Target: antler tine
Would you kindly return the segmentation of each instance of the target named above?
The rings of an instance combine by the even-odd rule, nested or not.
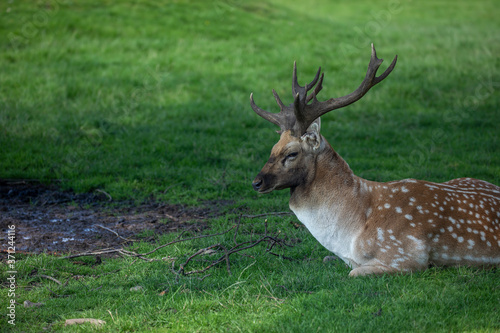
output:
[[[280,108],[281,111],[283,111],[286,107],[281,100],[279,96],[275,90],[273,88],[272,93],[273,91],[273,95],[277,103]]]
[[[296,122],[294,126],[294,132],[301,136],[304,132],[305,133],[310,124],[319,117],[328,112],[352,104],[361,98],[374,86],[386,78],[391,73],[395,66],[397,61],[397,54],[391,64],[380,76],[376,76],[377,71],[384,59],[377,58],[376,51],[373,43],[371,46],[372,50],[370,60],[365,78],[357,89],[348,95],[336,98],[332,98],[323,102],[319,102],[316,98],[316,91],[307,98],[313,100],[312,104],[305,105],[304,109],[299,111],[302,114],[296,118],[301,120]],[[298,111],[296,110],[296,116]]]
[[[321,71],[321,67],[320,66],[314,78],[310,83],[305,85],[303,87],[298,84],[297,74],[297,70],[296,61],[294,61],[293,74],[293,80],[292,91],[294,98],[298,92],[301,100],[305,100],[307,92],[317,83],[320,76]]]
[[[272,113],[261,108],[256,105],[253,98],[253,93],[251,93],[250,98],[250,103],[253,110],[260,116],[270,122],[280,127],[280,131],[276,132],[281,133],[293,127],[296,121],[296,119],[292,106],[285,106],[282,102],[275,90],[273,88],[273,94],[280,108],[280,112],[276,113]]]
[[[376,76],[374,81],[375,81],[373,85],[377,84],[383,80],[391,73],[395,66],[397,61],[397,55],[396,55],[391,63],[391,64],[384,72],[384,73],[377,77]],[[375,56],[376,58],[376,54],[375,49],[373,43],[372,44],[372,49],[374,53],[375,51]],[[384,60],[382,59],[381,59],[382,61]]]
[[[313,99],[316,99],[317,94],[321,91],[322,87],[322,85],[324,77],[324,73],[322,73],[318,83],[313,91],[314,92],[307,96],[306,100],[306,104],[310,102],[312,98]]]
[[[252,108],[258,115],[272,123],[281,127],[282,127],[282,117],[283,119],[281,112],[279,113],[272,113],[265,110],[257,106],[254,101],[253,97],[253,93],[251,93],[250,98],[250,103]],[[281,104],[280,107],[281,109]]]

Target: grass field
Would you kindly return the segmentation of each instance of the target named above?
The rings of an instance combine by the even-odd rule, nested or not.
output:
[[[79,192],[105,191],[116,202],[153,200],[194,206],[213,201],[229,202],[225,214],[208,222],[213,234],[235,225],[240,213],[253,215],[288,210],[288,191],[261,196],[252,191],[251,182],[268,157],[271,147],[278,139],[273,126],[254,114],[248,103],[251,91],[259,107],[277,110],[271,91],[273,87],[288,104],[291,100],[292,63],[296,59],[301,83],[311,79],[320,65],[325,73],[323,99],[347,94],[356,88],[364,77],[373,41],[386,67],[397,53],[398,63],[393,73],[357,103],[322,117],[322,133],[359,176],[380,182],[410,177],[440,182],[468,175],[500,185],[500,57],[500,9],[496,1],[322,1],[296,2],[280,0],[250,1],[45,1],[3,1],[0,6],[0,179],[37,179]],[[302,228],[294,229],[294,216],[269,216],[269,233],[286,235],[287,241],[302,240],[293,246],[274,249],[281,257],[269,255],[264,244],[232,258],[230,275],[223,263],[208,272],[212,275],[175,276],[169,262],[106,258],[103,264],[93,266],[93,257],[79,258],[85,265],[47,255],[18,257],[16,299],[46,303],[40,308],[17,307],[15,328],[2,315],[0,329],[30,332],[100,330],[89,325],[64,327],[64,319],[86,317],[106,320],[104,331],[266,332],[425,331],[500,331],[500,281],[498,271],[469,269],[431,269],[419,274],[352,279],[347,278],[349,269],[339,262],[322,263],[326,251]],[[229,248],[236,238],[232,232],[216,237],[185,242],[153,253],[150,258],[175,257],[185,260],[194,251],[218,242]],[[242,218],[240,241],[263,232],[263,219]],[[134,244],[134,250],[146,252],[178,236],[165,234],[155,243]],[[6,312],[8,284],[3,277],[0,304],[2,314]],[[33,270],[68,283],[63,286],[32,274]],[[2,276],[7,276],[7,265],[1,264]],[[137,292],[129,291],[138,284],[144,288]]]

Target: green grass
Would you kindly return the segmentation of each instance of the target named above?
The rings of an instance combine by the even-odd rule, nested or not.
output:
[[[223,264],[207,272],[210,276],[200,280],[205,274],[177,278],[171,271],[172,264],[168,261],[148,262],[130,259],[103,259],[103,263],[95,264],[94,258],[61,259],[45,255],[25,257],[18,261],[19,299],[45,303],[41,308],[29,308],[17,307],[17,329],[27,331],[39,331],[43,329],[71,331],[90,331],[90,326],[76,327],[63,327],[64,320],[74,318],[95,318],[107,321],[104,331],[238,332],[300,332],[323,331],[333,332],[384,331],[442,332],[447,331],[494,331],[499,329],[498,302],[498,273],[494,271],[459,268],[446,270],[433,269],[417,274],[352,279],[347,276],[349,269],[340,262],[323,263],[321,258],[328,253],[303,230],[291,231],[286,220],[269,218],[270,230],[274,235],[278,230],[286,230],[288,240],[299,238],[303,241],[293,248],[274,248],[275,252],[295,259],[291,261],[266,254],[265,246],[258,246],[246,252],[246,257],[231,258],[231,276]],[[219,242],[228,247],[233,243],[233,232],[224,236],[187,242],[160,250],[152,256],[158,259],[169,256],[177,258],[175,268],[197,249]],[[262,221],[244,220],[239,235],[244,239],[252,233],[262,232]],[[213,259],[209,255],[200,257],[193,264],[186,267],[186,271],[206,266]],[[51,276],[66,284],[61,286],[40,275]],[[143,244],[138,246],[138,252],[152,249],[153,245]],[[229,220],[219,220],[214,224],[227,225]],[[173,236],[163,236],[162,243],[172,240]],[[143,287],[140,291],[129,290],[137,286]]]
[[[371,180],[386,181],[409,177],[440,182],[467,175],[500,184],[499,116],[500,48],[500,10],[495,1],[313,1],[297,3],[283,0],[249,1],[53,1],[10,1],[0,3],[0,178],[30,178],[50,182],[57,179],[63,188],[83,193],[101,189],[118,201],[128,199],[140,201],[150,198],[167,202],[197,205],[209,200],[233,200],[233,208],[251,213],[287,210],[288,191],[261,196],[252,191],[250,183],[267,159],[270,149],[277,139],[276,128],[253,113],[247,100],[251,91],[260,107],[277,110],[270,90],[275,88],[284,101],[291,102],[290,86],[293,60],[297,60],[300,83],[311,79],[319,65],[326,72],[322,98],[349,94],[364,78],[372,41],[386,67],[396,53],[399,61],[391,76],[356,104],[322,117],[322,133],[350,165],[356,174]],[[46,305],[38,309],[18,307],[17,330],[38,332],[44,327],[70,331],[88,328],[62,328],[64,319],[90,316],[107,320],[106,330],[125,331],[294,331],[500,331],[498,273],[468,269],[433,270],[408,276],[347,279],[348,269],[341,264],[323,264],[320,259],[327,254],[306,231],[296,232],[303,242],[282,253],[298,260],[290,262],[272,257],[261,247],[254,249],[254,259],[235,256],[230,277],[222,265],[211,271],[212,275],[200,282],[196,277],[175,278],[167,264],[113,259],[91,268],[48,256],[28,256],[18,261],[18,300],[44,301]],[[74,276],[64,288],[29,273],[34,269],[62,280]],[[175,248],[180,257],[208,243],[198,242]],[[213,231],[225,229],[232,221],[229,216],[211,221]],[[275,218],[276,225],[290,234],[289,218]],[[141,284],[146,291],[132,294],[128,288]],[[1,289],[1,308],[5,304],[7,289]],[[57,298],[46,287],[71,297]],[[165,297],[157,294],[168,287]]]

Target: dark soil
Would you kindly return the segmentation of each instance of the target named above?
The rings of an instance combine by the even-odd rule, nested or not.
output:
[[[78,253],[100,249],[121,246],[124,242],[123,238],[151,240],[164,233],[184,231],[188,228],[199,230],[207,228],[207,219],[217,216],[225,202],[210,202],[198,207],[185,207],[181,205],[171,205],[152,201],[138,205],[129,203],[110,203],[110,197],[104,192],[79,194],[69,191],[62,191],[56,186],[47,186],[34,181],[0,180],[0,225],[1,235],[0,252],[7,253],[7,238],[9,226],[15,226],[16,244],[16,253]]]

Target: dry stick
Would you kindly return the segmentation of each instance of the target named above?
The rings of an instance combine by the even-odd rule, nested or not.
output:
[[[233,236],[233,241],[236,245],[237,244],[236,241],[236,237],[239,230],[239,227],[241,222],[242,214],[240,214],[236,228],[236,229]]]
[[[184,239],[177,239],[168,243],[162,245],[148,252],[140,254],[136,253],[132,251],[124,250],[123,248],[109,249],[105,249],[97,251],[91,252],[86,252],[62,257],[59,259],[66,259],[84,256],[90,256],[97,255],[114,253],[118,253],[127,256],[138,257],[144,260],[150,261],[154,261],[156,259],[148,259],[143,256],[153,253],[162,248],[176,243],[197,239],[222,235],[230,231],[236,227],[234,224],[232,227],[223,232],[214,234],[198,236]]]
[[[190,272],[184,272],[184,270],[185,264],[182,268],[182,272],[180,269],[178,273],[182,273],[184,275],[190,275],[195,274],[202,273],[213,267],[218,264],[226,260],[228,260],[228,258],[231,254],[235,253],[254,247],[260,243],[266,240],[270,239],[275,241],[274,237],[268,236],[264,236],[255,242],[247,246],[241,248],[239,247],[245,244],[247,244],[250,242],[245,242],[237,245],[230,250],[223,256],[206,267],[202,269],[198,270],[188,271]]]
[[[229,275],[231,275],[230,265],[228,253],[227,249],[225,247],[221,245],[220,247],[224,250],[225,254],[226,268]]]
[[[46,275],[39,274],[38,276],[51,280],[55,282],[60,285],[62,285],[62,283],[58,280],[50,276]]]
[[[46,289],[50,291],[54,296],[59,297],[69,297],[72,295],[60,295],[51,290],[50,288],[46,287]]]
[[[291,212],[271,212],[271,213],[252,215],[240,215],[240,219],[237,225],[234,225],[230,228],[223,232],[209,235],[205,235],[193,237],[185,239],[177,239],[166,244],[160,246],[156,248],[149,252],[138,254],[134,252],[123,250],[123,248],[113,249],[105,249],[97,251],[91,252],[87,252],[62,257],[59,259],[66,259],[84,256],[89,256],[114,253],[119,253],[124,255],[140,257],[141,259],[146,260],[143,256],[153,253],[162,248],[176,243],[180,242],[209,237],[217,236],[225,234],[235,228],[239,228],[239,225],[241,221],[241,217],[250,218],[254,218],[271,215],[291,215]],[[107,228],[100,225],[95,225],[112,232],[116,234],[120,238],[124,239],[115,232]],[[185,231],[177,237],[179,238],[183,235]],[[267,222],[266,224],[266,230],[267,228]]]
[[[128,239],[121,236],[116,232],[113,230],[98,224],[94,224],[94,226],[99,227],[110,232],[114,234],[121,239],[127,241],[134,241],[129,239]]]
[[[113,200],[112,196],[103,190],[99,189],[96,189],[96,191],[104,194],[108,197],[108,201],[112,201]]]
[[[288,289],[283,285],[277,285],[277,287],[281,287],[282,288],[286,291],[290,293],[301,293],[314,294],[314,292],[312,291],[292,291]]]
[[[67,256],[63,257],[60,257],[60,259],[66,259],[84,256],[88,256],[97,255],[114,253],[119,252],[123,249],[121,248],[117,248],[119,249],[105,249],[93,252],[85,252],[77,254]]]
[[[178,272],[181,273],[185,272],[184,271],[184,267],[194,258],[199,255],[204,253],[209,250],[220,246],[220,244],[210,245],[209,247],[198,250],[198,251],[189,257],[187,259],[184,263],[185,264],[181,264]]]
[[[125,256],[133,257],[137,257],[145,261],[151,262],[154,261],[159,261],[159,259],[151,258],[147,258],[142,255],[143,254],[138,254],[135,252],[122,249],[118,252],[121,254]]]
[[[290,257],[285,256],[278,254],[277,254],[273,252],[268,251],[266,252],[270,254],[286,260],[293,261],[295,261],[295,259]]]
[[[292,247],[292,245],[287,244],[283,241],[274,237],[267,235],[267,219],[265,222],[265,236],[254,242],[250,241],[237,244],[228,251],[227,249],[220,244],[216,244],[198,251],[192,255],[182,264],[177,272],[175,270],[175,260],[172,264],[172,272],[179,276],[180,274],[187,275],[202,273],[222,262],[226,261],[228,273],[231,274],[229,257],[231,254],[240,252],[248,249],[254,247],[264,241],[271,241],[272,243],[270,247],[266,251],[274,255],[280,256],[269,251],[277,244],[281,244]],[[183,239],[179,239],[184,232],[171,242],[164,244],[148,252],[140,254],[120,248],[116,249],[107,249],[96,252],[90,252],[67,256],[60,259],[72,258],[81,256],[105,254],[110,253],[117,253],[127,256],[134,256],[147,261],[153,261],[157,259],[148,259],[143,256],[153,253],[162,248],[177,243],[192,240],[223,235],[234,229],[236,229],[233,240],[236,244],[236,237],[241,221],[241,217],[253,218],[271,215],[291,215],[291,212],[277,212],[272,213],[253,215],[240,215],[238,223],[230,228],[220,233],[199,236]],[[226,254],[203,269],[186,272],[184,270],[187,264],[195,257],[214,247],[219,247],[223,249]],[[106,229],[114,233],[121,238],[123,238],[113,231],[104,227]],[[281,256],[286,259],[292,260],[292,258]],[[251,244],[242,248],[241,246],[251,243]]]
[[[267,216],[272,215],[291,215],[294,213],[290,212],[272,212],[268,213],[253,215],[242,215],[242,217],[247,218],[255,218]]]
[[[198,278],[201,282],[202,281],[206,278],[210,276],[211,276],[211,274],[207,274],[207,275],[202,276],[204,277]]]
[[[144,256],[153,253],[162,248],[179,242],[182,242],[191,240],[204,238],[217,236],[222,235],[227,233],[236,227],[236,225],[233,225],[232,227],[223,232],[214,234],[198,236],[184,239],[177,239],[168,243],[162,245],[152,250],[152,251],[140,254],[136,254],[136,256]]]

